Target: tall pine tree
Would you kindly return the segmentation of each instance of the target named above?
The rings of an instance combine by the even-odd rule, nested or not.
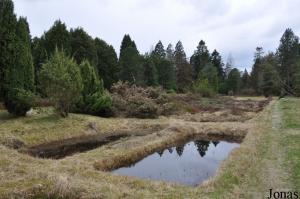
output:
[[[294,75],[296,71],[294,66],[296,62],[299,55],[299,38],[293,33],[292,29],[286,29],[286,30],[280,40],[280,44],[277,50],[277,54],[279,62],[279,65],[278,70],[283,84],[283,88],[287,91],[285,92],[292,92],[290,91],[294,88],[292,80]]]
[[[223,81],[225,78],[225,73],[223,68],[224,64],[222,61],[222,57],[221,56],[216,49],[215,49],[211,55],[211,60],[212,64],[216,67],[218,74],[219,81]]]
[[[94,67],[96,67],[98,60],[96,47],[94,41],[94,39],[82,28],[77,28],[75,29],[71,29],[70,33],[71,37],[71,54],[74,58],[77,63],[78,64],[82,63],[84,60],[88,60],[90,64]]]
[[[65,24],[59,20],[56,20],[53,25],[42,37],[44,41],[44,47],[46,50],[49,58],[52,54],[53,54],[57,47],[58,50],[63,50],[68,54],[70,54],[71,50],[70,41],[70,34]]]
[[[192,82],[192,69],[191,65],[187,62],[186,57],[183,46],[180,40],[176,45],[174,55],[174,61],[176,68],[176,82],[177,90],[180,92],[185,92],[189,89]]]
[[[103,79],[104,85],[105,88],[110,89],[113,83],[117,82],[118,80],[118,73],[120,72],[120,68],[119,68],[117,55],[114,49],[111,45],[109,45],[104,41],[96,37],[95,42],[97,53],[98,61],[96,66],[99,74],[99,79]]]
[[[147,55],[144,58],[144,82],[145,86],[156,86],[158,85],[158,81],[157,72],[155,65],[151,57]]]
[[[210,62],[210,55],[206,45],[205,46],[205,42],[202,40],[198,43],[197,50],[196,50],[190,59],[190,62],[193,68],[193,78],[196,79],[201,74],[199,74],[202,69]]]
[[[255,90],[256,94],[262,94],[262,89],[261,91],[262,86],[263,76],[263,53],[264,55],[263,48],[261,47],[257,47],[254,56],[254,64],[252,68],[251,75],[251,85],[254,90]]]
[[[131,39],[129,35],[125,35],[121,44],[120,53],[119,63],[121,68],[120,75],[120,79],[123,81],[128,81],[128,82],[133,84],[142,85],[143,83],[143,68],[141,58],[137,49],[134,41],[132,40]]]
[[[228,91],[232,91],[235,94],[239,93],[240,89],[241,83],[240,71],[236,68],[235,68],[231,70],[228,76],[227,83],[227,85]]]
[[[14,30],[15,34],[15,40],[11,44],[14,48],[14,57],[11,57],[13,64],[8,67],[5,71],[5,82],[6,80],[5,89],[5,105],[8,111],[13,114],[23,116],[30,109],[33,104],[32,93],[34,90],[34,74],[33,61],[31,52],[29,27],[26,19],[21,17],[17,22],[16,29]]]
[[[16,17],[14,13],[14,5],[12,1],[13,0],[0,0],[0,100],[4,98],[5,92],[5,71],[7,71],[9,67],[13,67],[16,56],[16,49],[15,44],[16,40],[16,36],[15,32],[16,32],[17,21]]]
[[[245,69],[242,76],[241,81],[241,89],[249,89],[250,87],[250,76],[247,70]]]

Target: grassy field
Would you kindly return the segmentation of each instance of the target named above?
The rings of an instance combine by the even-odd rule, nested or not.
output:
[[[269,189],[281,191],[299,191],[300,177],[300,138],[300,100],[292,98],[274,100],[261,112],[254,114],[246,114],[248,121],[213,121],[202,122],[190,120],[190,116],[185,118],[171,117],[160,117],[159,119],[145,120],[122,118],[100,118],[91,116],[72,114],[66,119],[58,118],[50,109],[40,109],[27,118],[13,118],[3,111],[0,114],[0,154],[0,198],[154,198],[262,198],[267,196]],[[232,151],[228,158],[221,165],[216,175],[196,188],[163,182],[143,180],[131,177],[112,175],[104,170],[116,167],[129,161],[133,161],[149,153],[153,150],[189,136],[204,135],[211,132],[219,132],[231,136],[246,136],[240,147]],[[144,129],[155,129],[142,136],[130,136],[84,153],[80,153],[59,160],[39,159],[20,153],[10,146],[28,147],[53,141],[84,135],[105,134],[124,129],[134,132]],[[215,111],[206,117],[221,117]],[[94,128],[90,128],[91,124],[96,127],[96,133]],[[203,114],[196,115],[203,118]],[[229,120],[233,115],[228,115]]]

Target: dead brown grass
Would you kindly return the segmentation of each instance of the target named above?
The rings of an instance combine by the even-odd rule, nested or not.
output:
[[[262,126],[266,126],[262,118],[269,117],[268,110],[261,113],[260,119],[254,119],[257,113],[253,112],[250,120],[243,122],[227,122],[229,120],[209,122],[187,121],[180,119],[163,117],[153,120],[145,120],[118,118],[107,119],[73,114],[67,120],[60,120],[48,113],[38,113],[22,119],[2,117],[0,113],[0,137],[1,143],[6,143],[10,139],[16,139],[24,143],[28,147],[55,141],[72,138],[76,136],[106,134],[120,130],[133,132],[137,129],[157,128],[155,133],[151,132],[139,136],[133,135],[86,152],[73,155],[60,160],[38,159],[19,153],[11,147],[0,145],[0,194],[1,198],[100,198],[198,198],[202,196],[206,198],[232,198],[240,196],[243,190],[241,183],[252,174],[249,168],[252,162],[259,160],[256,156],[259,152],[254,148],[260,145],[261,131],[260,121]],[[125,164],[130,164],[162,147],[162,148],[195,136],[207,137],[216,136],[243,137],[247,134],[245,140],[241,145],[240,149],[234,150],[228,158],[222,165],[215,177],[197,188],[193,188],[175,184],[155,181],[141,180],[136,178],[123,176],[116,176],[101,170],[109,170]],[[202,102],[203,107],[213,106],[214,102]],[[206,111],[209,116],[213,118],[217,111]],[[205,117],[199,113],[199,118]]]

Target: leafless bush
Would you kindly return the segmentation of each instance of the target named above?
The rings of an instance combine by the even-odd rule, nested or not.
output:
[[[134,85],[130,85],[126,82],[120,82],[113,85],[111,89],[113,102],[113,110],[116,115],[123,115],[128,117],[147,118],[157,118],[159,115],[160,105],[165,103],[167,101],[164,95],[165,93],[162,88],[157,88],[147,87],[145,88]]]

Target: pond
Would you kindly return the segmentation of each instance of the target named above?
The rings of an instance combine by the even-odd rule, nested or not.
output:
[[[123,167],[112,171],[113,174],[120,175],[132,176],[145,179],[158,180],[183,184],[192,186],[196,186],[205,180],[214,175],[222,160],[226,158],[232,149],[239,147],[239,144],[225,141],[218,141],[196,140],[187,143],[178,145],[174,147],[161,151],[157,152],[146,157],[133,165],[127,167]]]

